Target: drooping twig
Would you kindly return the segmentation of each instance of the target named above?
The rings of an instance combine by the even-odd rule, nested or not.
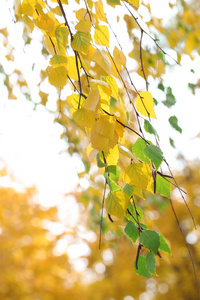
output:
[[[140,29],[141,30],[150,38],[164,55],[168,56],[177,64],[179,64],[177,60],[176,60],[166,52],[163,49],[158,43],[158,39],[153,38],[148,32],[144,30],[138,21],[138,18],[133,15],[133,14],[128,7],[124,1],[122,1],[123,4],[129,12],[137,24]]]
[[[171,199],[169,199],[171,207],[177,223],[182,236],[185,244],[187,248],[188,253],[190,258],[191,264],[192,262],[193,273],[195,278],[195,282],[197,291],[197,298],[198,300],[200,299],[199,296],[199,287],[197,277],[196,271],[193,258],[188,244],[187,242],[184,234],[181,227],[176,213]]]
[[[106,189],[107,181],[105,178],[105,182],[103,196],[102,203],[101,216],[100,225],[100,229],[99,244],[99,250],[101,247],[101,241],[102,231],[103,217],[103,211],[104,207],[105,197]]]

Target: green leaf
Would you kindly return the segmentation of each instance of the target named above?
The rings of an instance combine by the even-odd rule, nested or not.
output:
[[[123,188],[123,192],[129,196],[130,197],[133,195],[135,187],[128,184],[125,184],[127,185]]]
[[[171,138],[169,138],[170,144],[173,148],[177,148],[175,146],[174,140]]]
[[[173,95],[171,87],[168,87],[167,90],[166,100],[164,101],[162,101],[165,106],[170,107],[174,105],[175,105],[176,101],[174,95]]]
[[[136,211],[135,209],[134,205],[130,202],[129,203],[129,204],[128,208],[130,212],[133,215],[131,216],[127,211],[126,214],[127,219],[128,219],[135,223],[136,225],[138,221],[141,222],[143,217],[143,212],[141,208],[137,206],[136,206]],[[139,214],[136,214],[136,212],[137,209],[137,213]]]
[[[98,153],[96,157],[97,162],[97,166],[100,168],[101,168],[105,167],[105,163],[103,162],[101,157],[102,155]]]
[[[158,105],[158,101],[154,98],[153,97],[154,104],[157,105]]]
[[[173,128],[181,133],[182,133],[182,129],[183,128],[179,127],[178,122],[178,120],[176,116],[172,116],[169,118],[169,122],[170,124]]]
[[[120,168],[118,166],[114,165],[111,165],[106,168],[106,173],[110,175],[107,177],[109,177],[114,181],[118,181],[120,176]]]
[[[107,182],[109,186],[111,192],[115,191],[120,190],[122,191],[121,187],[116,184],[112,179],[107,176]]]
[[[140,226],[144,229],[148,229],[147,225],[142,223],[140,223]]]
[[[128,207],[130,198],[129,197],[129,196],[125,194],[121,191],[116,191],[109,193],[107,199],[106,197],[106,201],[105,205],[107,213],[108,213],[122,219],[124,216]]]
[[[140,138],[139,137],[135,143],[132,148],[132,152],[134,153],[137,158],[146,163],[150,163],[150,162],[149,158],[145,156],[144,151],[145,147],[146,149],[146,144],[144,140]]]
[[[160,148],[154,145],[150,145],[148,146],[144,149],[144,153],[148,158],[152,160],[156,168],[157,171],[158,169],[161,164],[163,160],[163,154]]]
[[[106,0],[107,4],[113,7],[115,7],[115,5],[121,5],[120,0]]]
[[[144,149],[146,148],[146,144],[144,140],[140,138],[139,137],[135,143],[132,148],[132,152],[134,153],[137,158],[144,162],[149,163],[150,163],[150,161],[146,155],[144,153]]]
[[[135,224],[133,222],[129,221],[126,226],[124,230],[125,234],[130,238],[133,243],[135,243],[139,235],[139,231]]]
[[[151,230],[143,230],[140,236],[139,241],[142,245],[146,247],[156,255],[159,248],[160,242],[160,238],[159,234],[155,231]]]
[[[171,186],[170,182],[161,176],[162,175],[157,174],[156,177],[156,192],[165,197],[170,198],[171,194]]]
[[[165,88],[163,84],[161,83],[158,84],[158,89],[162,90],[163,92],[165,89]]]
[[[161,234],[159,234],[160,238],[160,244],[159,249],[170,254],[171,254],[171,251],[167,243],[164,238]]]
[[[78,31],[74,36],[72,41],[71,44],[72,48],[75,50],[80,52],[87,55],[89,47],[90,43],[91,35],[88,33],[86,33]]]
[[[159,140],[159,136],[157,132],[148,120],[145,120],[144,125],[144,127],[145,131],[151,134],[153,134],[158,137]]]
[[[137,270],[135,265],[134,264],[134,268],[137,274],[141,276],[146,278],[150,278],[151,277],[151,273],[147,270],[146,265],[146,257],[139,255],[138,264],[138,268]]]
[[[156,275],[155,268],[156,263],[155,256],[153,253],[148,251],[146,256],[146,260],[145,262],[147,270],[151,273],[155,275]]]
[[[195,91],[196,85],[191,83],[188,83],[188,87],[192,90],[192,94],[195,95]]]

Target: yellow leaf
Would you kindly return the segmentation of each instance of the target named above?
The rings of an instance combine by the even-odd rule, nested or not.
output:
[[[74,36],[72,41],[71,44],[72,48],[75,50],[80,52],[84,54],[87,54],[89,49],[90,41],[91,37],[89,33],[86,33],[78,31]]]
[[[54,8],[50,7],[51,11],[55,14],[61,16],[62,16],[62,12],[59,6],[58,6]]]
[[[71,56],[66,59],[68,59],[67,68],[69,77],[74,80],[78,81],[78,75],[77,70],[75,57],[73,56]],[[78,60],[78,65],[79,71],[81,70],[81,66],[79,61]]]
[[[75,27],[76,30],[81,32],[88,33],[91,31],[92,22],[83,20],[80,20],[79,22]]]
[[[105,136],[111,139],[115,138],[114,137],[114,133],[116,125],[116,120],[115,118],[111,116],[104,115],[99,118],[99,119],[96,123],[96,133],[97,131],[100,135]]]
[[[111,70],[109,76],[110,74],[116,77],[117,78],[119,78],[119,74],[121,70],[121,63],[119,63],[117,59],[113,57],[111,59],[110,55],[109,58],[111,66]]]
[[[129,204],[130,198],[129,196],[121,191],[114,191],[116,192],[109,193],[108,197],[106,199],[105,205],[107,213],[108,213],[117,217],[123,219],[124,215],[125,214]]]
[[[67,65],[67,57],[59,55],[54,55],[50,60],[49,64],[50,63],[55,69],[55,67],[64,66],[66,67]]]
[[[32,17],[33,14],[35,10],[36,0],[23,0],[22,4],[21,5],[21,13]]]
[[[139,93],[140,95],[141,96],[137,95],[136,102],[136,107],[138,111],[138,112],[147,117],[156,118],[156,116],[154,110],[154,102],[151,93],[147,91]]]
[[[127,167],[124,173],[124,181],[129,184],[132,185],[139,187],[143,188],[141,189],[146,189],[147,186],[152,177],[151,171],[151,167],[149,164],[143,163],[134,163]]]
[[[92,79],[90,82],[90,86],[92,90],[97,89],[99,90],[99,92],[101,100],[105,100],[108,101],[110,100],[111,90],[109,86],[105,81]]]
[[[98,49],[95,50],[94,58],[93,58],[96,63],[109,75],[110,75],[111,69],[111,63],[106,52],[102,51],[101,51]]]
[[[73,112],[73,117],[76,122],[79,126],[83,126],[89,128],[93,127],[93,125],[95,120],[95,116],[94,112],[86,110],[85,108],[80,108],[82,109],[78,109],[74,114]]]
[[[27,29],[28,33],[32,33],[32,32],[34,28],[34,24],[32,20],[26,15],[24,15],[20,17],[19,15],[18,20],[22,21],[25,25],[26,29]]]
[[[109,33],[108,29],[106,25],[96,25],[95,28],[94,37],[94,41],[98,44],[104,46],[109,47]]]
[[[96,2],[95,3],[95,7],[96,13],[98,17],[101,21],[107,22],[106,16],[105,15],[102,1],[101,0]]]
[[[72,107],[76,110],[77,110],[79,105],[79,100],[80,102],[80,106],[81,108],[85,100],[85,98],[81,96],[81,100],[80,97],[80,95],[76,94],[72,94],[68,97],[67,98],[67,102],[70,107]]]
[[[15,13],[17,16],[21,16],[22,12],[21,11],[21,0],[15,0],[14,7]]]
[[[47,104],[49,94],[45,93],[41,91],[40,90],[39,95],[41,99],[40,104],[44,105],[45,106],[46,106],[46,102]]]
[[[141,1],[137,0],[127,0],[126,2],[130,3],[130,4],[136,8],[140,7],[139,6],[139,2]]]
[[[109,153],[105,155],[106,159],[106,162],[108,166],[111,165],[117,165],[119,158],[119,151],[117,143],[113,148],[112,150],[110,147],[109,152]]]
[[[115,80],[112,76],[105,76],[107,77],[103,77],[102,79],[109,84],[109,85],[111,89],[111,96],[117,100],[118,98],[118,86]]]
[[[48,76],[48,80],[50,84],[58,88],[61,88],[65,86],[67,82],[68,79],[67,75],[67,70],[64,66],[53,68],[55,67],[49,66],[48,66],[46,70]]]
[[[120,64],[125,68],[126,68],[126,57],[122,51],[120,50],[115,46],[113,53],[113,55]]]
[[[90,16],[88,14],[86,9],[84,8],[82,8],[77,11],[76,12],[76,17],[79,21],[80,20],[90,21]]]
[[[86,100],[85,99],[84,108],[88,110],[95,111],[99,102],[100,97],[98,89],[94,90],[92,90],[89,94]]]
[[[118,135],[118,136],[122,138],[124,134],[124,125],[123,127],[120,123],[116,122],[116,131]],[[115,118],[120,119],[118,117]]]
[[[108,152],[110,147],[111,148],[115,148],[114,147],[117,143],[117,135],[115,131],[116,123],[116,119],[113,117],[105,115],[99,117],[99,119],[95,121],[95,124],[91,131],[90,137],[93,148],[98,149],[102,151]]]
[[[134,187],[134,195],[135,195],[143,199],[144,197],[142,188],[138,187]]]
[[[139,162],[139,160],[137,158],[130,150],[120,143],[118,143],[120,153],[126,156],[127,157],[132,159],[133,160],[135,161],[133,162]]]
[[[90,143],[87,147],[86,151],[87,155],[88,158],[90,162],[95,158],[99,151],[99,150],[92,148],[91,144]]]
[[[109,138],[104,136],[102,136],[95,131],[93,130],[91,130],[90,137],[92,147],[94,148],[102,151],[107,152],[109,151]]]
[[[64,4],[68,4],[68,0],[61,0],[61,3]],[[52,0],[50,1],[58,3],[57,0]]]
[[[47,31],[51,32],[52,31],[53,31],[55,23],[55,17],[53,12],[48,12],[46,15],[42,16],[41,15],[37,17],[37,19],[35,21],[35,25],[41,29]]]
[[[44,36],[44,43],[45,47],[50,54],[53,55],[55,54],[55,50],[56,48],[57,50],[57,41],[55,37],[49,37],[46,33]],[[53,48],[55,47],[55,49]]]

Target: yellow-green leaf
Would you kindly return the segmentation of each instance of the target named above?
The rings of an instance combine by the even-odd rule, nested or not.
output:
[[[71,45],[73,49],[80,52],[84,54],[86,54],[88,53],[88,49],[90,44],[90,41],[91,37],[89,33],[86,33],[78,31],[74,36]]]
[[[138,112],[147,117],[156,118],[155,112],[154,109],[154,103],[153,98],[150,92],[146,91],[144,92],[139,93],[140,95],[141,96],[137,95],[136,104],[136,108],[138,111]]]
[[[139,187],[143,188],[141,189],[146,189],[147,186],[152,176],[151,171],[151,167],[149,164],[145,163],[133,163],[125,169],[124,176],[124,181],[129,184],[132,185]]]
[[[106,199],[106,201],[105,205],[107,213],[108,213],[119,218],[123,218],[125,214],[128,207],[130,198],[128,195],[121,191],[115,191],[111,193],[110,193]]]
[[[95,42],[100,45],[104,46],[109,47],[109,31],[106,25],[96,25],[95,27],[94,38]]]
[[[68,61],[66,56],[56,55],[55,55],[50,59],[50,63],[55,69],[55,67],[64,66],[66,67],[67,63],[67,61]]]
[[[68,30],[66,26],[60,26],[56,28],[55,33],[58,46],[58,50],[59,52],[58,54],[65,56],[66,54],[66,48],[68,40],[68,34],[69,34]]]
[[[95,114],[91,111],[86,110],[85,108],[81,108],[74,112],[73,117],[76,122],[81,126],[88,127],[86,128],[91,128],[93,126],[95,119]]]

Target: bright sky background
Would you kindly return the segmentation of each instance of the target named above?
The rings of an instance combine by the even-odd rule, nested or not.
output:
[[[40,192],[40,199],[43,204],[51,203],[53,205],[63,199],[63,194],[73,190],[78,182],[77,172],[83,171],[82,165],[77,157],[71,158],[67,153],[67,144],[59,138],[62,131],[61,126],[53,123],[53,116],[46,111],[42,106],[38,107],[37,111],[33,111],[33,106],[21,96],[20,92],[15,90],[19,97],[17,101],[7,100],[7,92],[1,81],[0,83],[1,94],[0,107],[0,157],[6,164],[11,172],[13,172],[19,183],[30,186],[35,184]],[[200,67],[200,59],[196,58],[192,63],[186,56],[182,62],[182,67],[179,66],[169,71],[165,78],[176,96],[177,100],[177,104],[171,109],[166,108],[162,105],[156,108],[158,119],[153,123],[160,136],[161,140],[161,147],[168,162],[174,168],[181,168],[180,164],[176,159],[176,155],[180,151],[184,154],[187,159],[194,159],[199,157],[200,139],[193,139],[200,131],[198,124],[200,109],[200,91],[194,97],[187,87],[188,80],[194,84],[196,81],[196,76],[190,72],[191,67],[198,75]],[[32,97],[37,99],[37,95],[34,95],[34,87],[37,85],[39,76],[39,68],[37,71],[37,63],[45,65],[46,61],[41,61],[41,56],[37,56],[41,49],[39,43],[38,30],[34,36],[35,42],[24,50],[20,27],[12,22],[11,12],[7,8],[12,8],[11,1],[1,0],[0,19],[0,28],[7,27],[9,31],[13,32],[12,37],[12,44],[16,44],[16,66],[23,72],[32,92]],[[167,0],[163,1],[152,0],[153,6],[153,11],[160,16],[168,13],[167,6]],[[168,118],[172,115],[176,115],[183,130],[183,134],[181,135],[173,130],[168,123]],[[164,94],[156,89],[157,83],[150,81],[150,90],[155,98],[160,97],[165,101]],[[55,109],[55,105],[57,100],[57,95],[54,88],[52,89],[49,109]],[[169,144],[168,139],[169,135],[173,138],[178,150],[173,150]],[[7,63],[6,72],[12,73],[12,66]],[[3,49],[0,45],[0,58],[3,59]],[[32,67],[34,61],[36,66],[33,74]],[[170,53],[174,56],[174,50]]]

